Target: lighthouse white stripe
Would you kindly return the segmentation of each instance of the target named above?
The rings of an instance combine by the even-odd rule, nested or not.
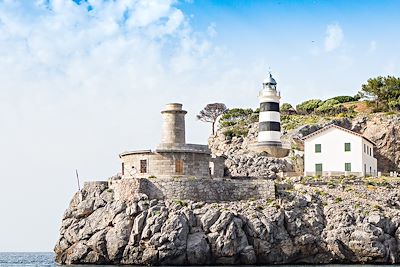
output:
[[[259,120],[260,122],[267,121],[271,121],[280,122],[280,113],[278,112],[272,111],[268,111],[266,112],[260,112],[259,115]]]
[[[281,134],[281,132],[273,131],[262,131],[264,132],[259,132],[258,139],[259,142],[271,141],[275,141],[280,142]]]

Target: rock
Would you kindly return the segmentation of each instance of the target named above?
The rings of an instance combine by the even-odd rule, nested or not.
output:
[[[388,203],[399,195],[397,181],[372,187],[365,184],[363,180],[351,179],[338,186],[332,187],[325,183],[304,186],[303,179],[296,178],[278,181],[281,183],[287,182],[293,185],[289,191],[285,186],[277,191],[277,199],[273,200],[256,199],[231,202],[210,203],[187,201],[187,205],[178,205],[172,200],[154,201],[150,199],[119,201],[114,198],[103,200],[105,188],[97,186],[83,190],[75,195],[61,222],[60,235],[55,247],[56,262],[60,264],[125,265],[206,265],[229,264],[235,265],[308,264],[328,264],[333,263],[352,264],[357,263],[380,264],[398,264],[400,247],[400,209]],[[275,160],[268,163],[273,164],[279,160]]]
[[[257,260],[257,258],[253,247],[251,246],[246,246],[240,253],[240,263],[244,265],[252,265],[256,264]]]
[[[210,209],[201,217],[201,221],[204,231],[207,233],[212,225],[217,221],[221,213],[219,210]]]
[[[191,234],[188,236],[187,247],[187,255],[188,261],[190,265],[202,265],[206,264],[210,257],[210,248],[208,243],[207,242],[207,236],[203,233],[193,233],[195,234]]]

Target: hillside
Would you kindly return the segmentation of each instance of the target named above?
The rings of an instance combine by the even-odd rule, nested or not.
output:
[[[249,150],[249,145],[257,141],[258,129],[257,114],[253,114],[241,117],[239,122],[226,126],[222,125],[215,136],[209,138],[209,145],[215,155],[223,155],[227,157],[226,164],[230,174],[234,176],[274,176],[274,173],[281,171],[286,172],[295,172],[302,173],[302,143],[301,139],[305,136],[320,129],[325,126],[332,123],[362,134],[367,138],[373,141],[377,144],[376,151],[376,156],[378,160],[378,170],[384,173],[395,171],[400,169],[400,113],[374,113],[370,114],[358,113],[354,117],[332,116],[318,115],[314,114],[310,115],[282,115],[281,119],[283,131],[282,139],[285,144],[293,149],[288,157],[281,159],[270,158],[264,155],[257,155]]]

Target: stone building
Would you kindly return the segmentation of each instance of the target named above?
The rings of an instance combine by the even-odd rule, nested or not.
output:
[[[211,152],[207,145],[187,144],[185,134],[185,116],[187,112],[182,109],[182,104],[174,103],[167,104],[165,110],[161,112],[163,118],[162,137],[161,142],[158,146],[155,151],[149,150],[129,151],[121,153],[119,156],[122,162],[122,169],[121,173],[123,178],[147,178],[151,177],[164,178],[178,177],[197,178],[223,177],[224,173],[224,159],[219,157],[212,157]]]

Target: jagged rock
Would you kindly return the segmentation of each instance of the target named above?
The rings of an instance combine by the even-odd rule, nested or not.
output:
[[[187,255],[188,261],[190,265],[201,265],[206,264],[210,257],[210,248],[208,243],[207,242],[207,236],[203,233],[193,233],[195,234],[191,234],[188,236],[187,247]]]
[[[201,221],[204,231],[207,233],[212,225],[217,221],[220,216],[221,212],[218,210],[210,209],[201,217]]]

